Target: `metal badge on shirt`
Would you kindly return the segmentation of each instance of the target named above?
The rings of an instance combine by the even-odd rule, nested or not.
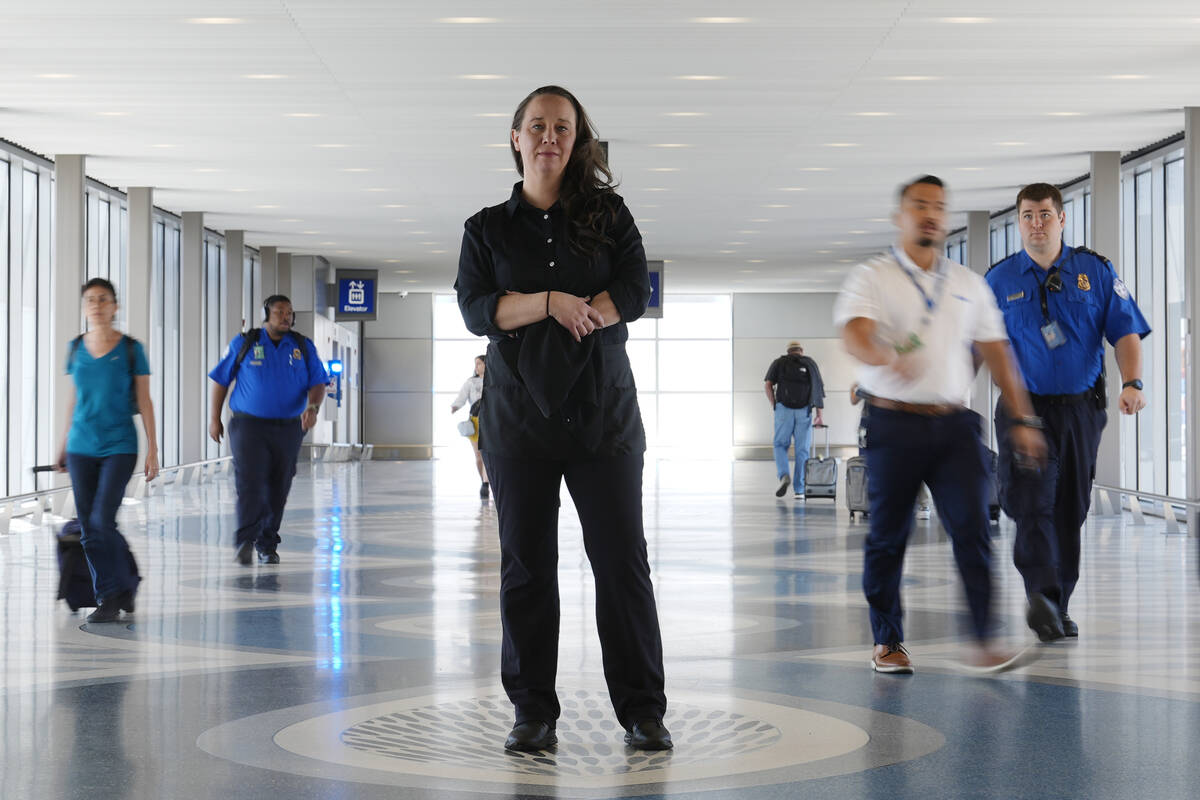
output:
[[[303,356],[301,350],[298,348],[294,348],[289,358],[289,366],[294,365],[295,360],[302,359]]]

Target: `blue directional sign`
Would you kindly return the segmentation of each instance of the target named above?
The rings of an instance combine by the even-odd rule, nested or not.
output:
[[[647,261],[649,274],[651,293],[647,308],[644,317],[649,318],[661,318],[663,313],[662,294],[664,271],[664,260]]]
[[[337,272],[338,297],[335,312],[335,320],[376,320],[377,272],[372,270],[339,270]]]

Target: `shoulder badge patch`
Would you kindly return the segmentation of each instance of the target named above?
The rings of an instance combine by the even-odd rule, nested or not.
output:
[[[1130,294],[1127,287],[1120,278],[1115,278],[1113,288],[1118,296],[1125,300],[1130,300]]]
[[[1077,287],[1083,291],[1090,291],[1091,287],[1088,275],[1084,273],[1079,273],[1077,276]]]

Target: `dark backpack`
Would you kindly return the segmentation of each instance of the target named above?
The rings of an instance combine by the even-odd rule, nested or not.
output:
[[[776,373],[776,399],[787,408],[803,408],[811,403],[812,385],[811,365],[806,357],[785,356],[780,359]]]
[[[243,342],[232,368],[230,378],[231,384],[236,377],[244,360],[252,348],[260,340],[261,328],[250,328],[243,336]],[[289,330],[285,335],[291,337],[303,354],[306,369],[311,369],[310,361],[309,342],[308,338],[295,331]]]
[[[126,349],[128,368],[128,373],[130,377],[130,392],[131,404],[134,414],[140,413],[136,384],[136,349],[134,345],[136,341],[133,337],[123,334],[123,343]],[[73,364],[78,350],[82,343],[85,336],[81,334],[74,339],[69,350],[68,366]]]

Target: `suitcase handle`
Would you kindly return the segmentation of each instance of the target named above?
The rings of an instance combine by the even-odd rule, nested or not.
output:
[[[825,441],[824,445],[825,449],[825,457],[829,458],[830,454],[829,431],[829,425],[822,423],[820,424],[815,424],[811,427],[815,429],[823,429],[825,436]]]

